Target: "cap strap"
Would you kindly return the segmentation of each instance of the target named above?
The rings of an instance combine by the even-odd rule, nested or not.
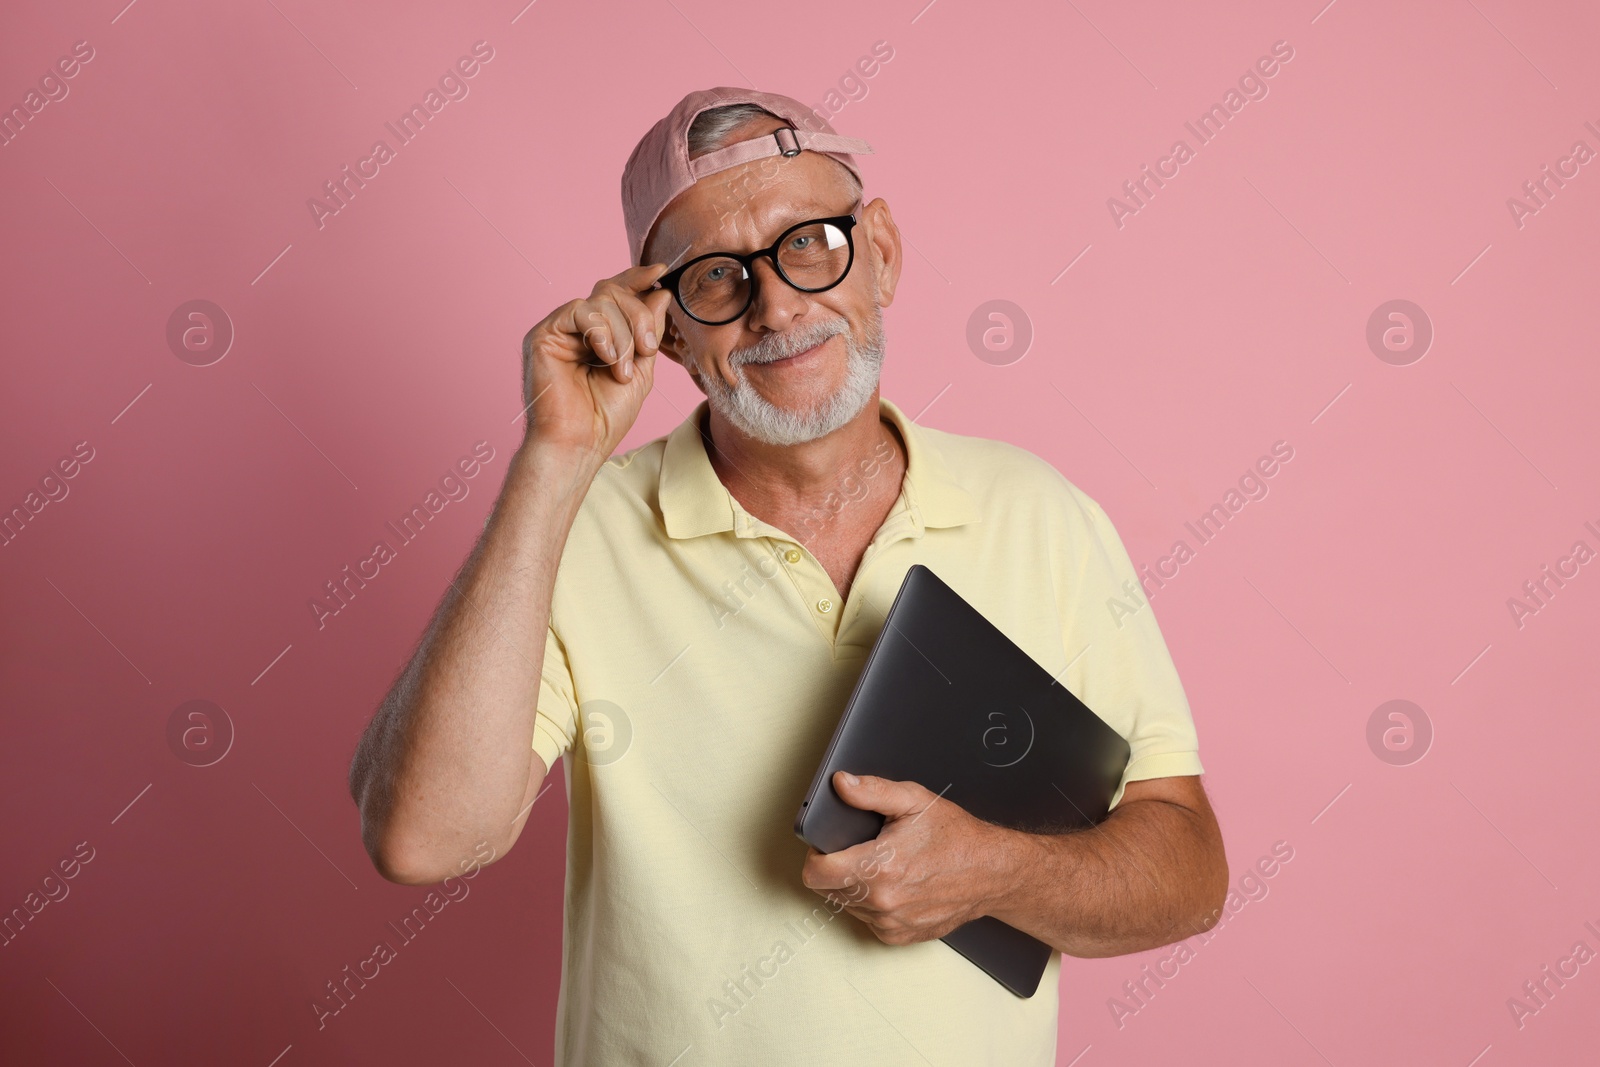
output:
[[[690,160],[690,172],[695,179],[750,161],[780,154],[791,157],[803,149],[826,153],[849,153],[872,154],[873,150],[866,141],[830,133],[796,129],[786,126],[767,134],[762,134]]]

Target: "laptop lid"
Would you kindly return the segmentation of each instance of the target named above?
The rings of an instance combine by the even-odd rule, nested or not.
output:
[[[1126,741],[927,567],[917,563],[909,569],[796,817],[795,834],[821,852],[830,853],[876,838],[886,817],[846,805],[830,784],[836,770],[915,781],[987,822],[1029,832],[1062,833],[1103,821],[1131,754]],[[1046,944],[987,915],[959,928],[942,939],[1018,996],[1034,994],[1053,950]]]

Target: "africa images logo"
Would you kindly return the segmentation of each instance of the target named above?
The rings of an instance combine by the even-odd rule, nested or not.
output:
[[[1003,768],[1014,766],[1029,754],[1037,736],[1032,718],[1024,706],[1014,706],[989,710],[981,721],[981,760],[992,767]]]

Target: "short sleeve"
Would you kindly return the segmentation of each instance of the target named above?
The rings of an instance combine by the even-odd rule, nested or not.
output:
[[[532,743],[532,747],[549,769],[572,746],[576,720],[575,688],[568,659],[563,644],[553,628],[547,627],[546,644],[542,664]]]
[[[1112,803],[1119,803],[1127,781],[1203,774],[1198,752],[1198,739],[1187,698],[1137,572],[1109,518],[1092,498],[1076,493],[1088,519],[1087,536],[1074,546],[1075,538],[1066,538],[1073,558],[1057,572],[1067,587],[1057,591],[1062,603],[1068,657],[1078,657],[1064,678],[1069,689],[1129,741],[1130,760]]]

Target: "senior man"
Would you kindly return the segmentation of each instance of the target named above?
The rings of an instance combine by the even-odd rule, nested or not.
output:
[[[786,96],[723,87],[689,94],[637,144],[621,180],[633,265],[551,312],[524,339],[524,391],[529,426],[481,537],[358,747],[350,774],[367,850],[385,878],[413,885],[441,881],[489,846],[503,856],[519,836],[550,766],[562,758],[570,811],[556,1061],[561,1064],[629,1064],[1054,1063],[1061,957],[1054,955],[1035,997],[1018,998],[937,939],[971,919],[990,914],[1074,957],[1110,956],[1164,945],[1212,926],[1229,878],[1220,835],[1201,785],[1197,738],[1184,692],[1149,606],[1115,621],[1106,604],[1135,587],[1135,571],[1103,509],[1043,460],[1013,445],[921,427],[879,393],[883,308],[892,304],[903,265],[901,238],[885,200],[865,201],[854,153],[872,151]],[[986,824],[916,783],[834,777],[847,803],[887,816],[877,840],[826,856],[793,836],[792,819],[906,571],[927,564],[1131,742],[1131,758],[1107,819],[1092,831],[1042,836]],[[684,368],[706,396],[669,435],[614,456],[652,386],[660,353]]]

